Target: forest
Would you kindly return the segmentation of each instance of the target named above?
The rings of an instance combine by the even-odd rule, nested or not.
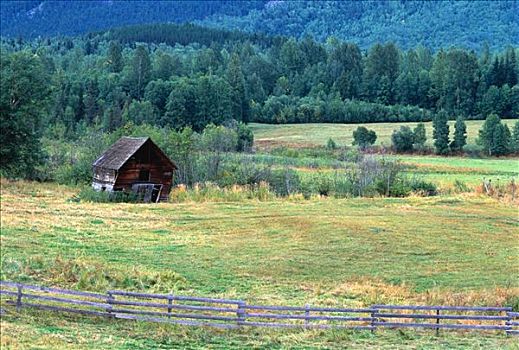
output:
[[[235,1],[223,0],[201,1],[68,1],[30,0],[26,1],[3,1],[0,9],[1,35],[12,37],[35,38],[39,36],[76,35],[125,25],[168,22],[180,23],[193,22],[218,28],[244,30],[248,32],[290,36],[302,39],[306,36],[310,36],[323,43],[333,35],[342,40],[356,43],[364,50],[377,43],[392,41],[405,50],[421,45],[434,50],[454,46],[481,51],[485,40],[496,50],[503,50],[508,44],[516,44],[519,36],[517,21],[518,1],[318,1]]]
[[[60,153],[78,143],[98,135],[117,135],[129,130],[146,130],[145,125],[152,126],[157,133],[181,133],[187,128],[201,137],[207,125],[224,125],[234,130],[237,142],[251,143],[252,137],[244,124],[249,122],[272,123],[316,123],[424,122],[437,119],[446,125],[447,120],[461,119],[517,118],[519,114],[519,95],[517,49],[512,46],[494,53],[487,45],[481,54],[458,48],[441,49],[434,52],[422,46],[404,51],[393,43],[377,43],[365,51],[355,44],[333,39],[320,43],[309,37],[300,40],[205,28],[190,24],[161,24],[127,27],[75,37],[40,38],[31,40],[2,38],[1,45],[2,72],[1,76],[2,148],[2,173],[34,178],[36,166],[45,158],[47,167],[56,168],[65,161],[54,153],[45,155],[41,148]],[[87,179],[90,165],[84,160],[83,176],[75,177]],[[501,133],[509,138],[512,134],[505,124]],[[71,164],[77,164],[77,158],[69,155]],[[449,153],[449,145],[443,148],[440,154]],[[236,143],[229,150],[244,149]],[[38,177],[53,171],[40,171]],[[58,139],[62,144],[52,146]]]

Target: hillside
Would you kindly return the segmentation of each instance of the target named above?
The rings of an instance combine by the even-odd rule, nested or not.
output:
[[[211,21],[214,25],[251,31],[300,37],[310,35],[323,42],[330,36],[356,43],[364,49],[376,42],[392,41],[404,48],[410,48],[421,44],[433,49],[449,46],[458,46],[471,49],[480,49],[483,42],[487,42],[495,48],[501,48],[509,44],[518,43],[519,27],[518,23],[519,3],[515,1],[481,1],[368,1],[312,1],[302,2],[280,1],[270,1],[263,9],[251,11],[246,17],[215,15]]]
[[[395,41],[404,50],[421,44],[435,50],[441,47],[456,46],[478,50],[485,41],[494,49],[501,49],[510,44],[517,44],[519,36],[518,16],[519,6],[517,1],[470,2],[466,1],[449,2],[385,1],[366,2],[318,1],[237,1],[221,0],[217,1],[181,1],[177,2],[161,1],[90,1],[86,2],[72,1],[30,1],[2,2],[0,16],[2,24],[1,35],[15,37],[28,37],[78,34],[131,24],[174,22],[178,23],[191,22],[227,29],[238,29],[256,33],[279,34],[301,38],[309,34],[322,42],[332,35],[342,40],[355,42],[362,48],[367,48],[377,42]]]
[[[146,23],[187,22],[203,19],[208,16],[221,13],[232,16],[238,16],[245,15],[250,9],[263,7],[265,1],[249,1],[236,3],[230,0],[206,1],[108,1],[104,0],[84,1],[33,1],[18,1],[8,2],[2,1],[0,7],[1,35],[14,37],[21,36],[26,38],[39,36],[74,35],[126,25]]]

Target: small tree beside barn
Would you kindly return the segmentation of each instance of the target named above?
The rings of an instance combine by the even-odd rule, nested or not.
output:
[[[144,202],[150,202],[167,201],[173,180],[173,172],[177,167],[149,137],[122,137],[102,154],[93,164],[93,189],[100,191],[123,191],[136,193],[141,196]]]

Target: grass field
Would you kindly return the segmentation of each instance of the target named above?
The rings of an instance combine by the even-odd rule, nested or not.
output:
[[[506,183],[512,180],[519,181],[519,159],[515,157],[493,158],[486,158],[424,156],[389,155],[390,158],[398,159],[409,168],[407,172],[411,175],[416,174],[444,188],[451,188],[457,180],[471,186],[480,184],[485,180],[490,180],[495,183]],[[362,124],[292,124],[276,125],[251,123],[255,136],[255,145],[261,150],[267,150],[281,146],[286,146],[290,148],[303,148],[319,146],[324,146],[329,138],[334,139],[341,146],[351,146],[353,130]],[[407,125],[413,128],[417,123],[377,123],[364,125],[376,131],[378,136],[377,144],[390,145],[392,131],[402,125]],[[299,164],[315,164],[317,168],[322,169],[330,168],[338,162],[331,159],[315,158],[302,159],[298,158]],[[483,121],[467,121],[468,137],[468,143],[474,145]],[[432,130],[432,123],[426,123],[429,146],[431,144]],[[504,120],[511,128],[516,120]],[[451,122],[451,134],[453,131],[453,122]]]
[[[374,303],[411,303],[471,305],[517,305],[519,301],[519,264],[517,258],[519,237],[517,207],[488,198],[473,195],[394,199],[347,199],[248,201],[243,202],[163,204],[153,205],[76,203],[68,200],[79,190],[71,187],[2,180],[1,237],[2,279],[6,279],[72,288],[104,291],[112,287],[205,296],[225,296],[265,304],[362,306]],[[2,345],[8,348],[40,347],[46,348],[203,348],[210,344],[215,348],[306,348],[314,347],[343,348],[347,347],[404,348],[517,348],[514,341],[501,335],[484,336],[447,334],[437,338],[426,332],[405,331],[376,334],[329,331],[282,331],[254,330],[226,332],[141,324],[129,321],[111,322],[26,312],[19,316],[2,316]]]
[[[393,131],[403,125],[414,128],[417,123],[381,123],[359,124],[320,124],[316,123],[310,124],[284,124],[280,125],[251,123],[250,125],[255,135],[255,144],[260,148],[286,145],[294,147],[324,146],[329,138],[333,139],[341,146],[350,146],[353,140],[352,135],[353,131],[359,126],[363,125],[377,133],[377,138],[376,145],[380,145],[391,146],[391,135]],[[480,129],[484,121],[480,120],[470,120],[466,122],[467,126],[467,143],[470,145],[475,143]],[[432,145],[432,122],[425,122],[428,141],[427,144]],[[504,120],[507,125],[512,128],[516,120]],[[450,131],[452,137],[454,130],[454,121],[450,121]]]
[[[416,174],[439,185],[444,188],[450,188],[457,180],[471,186],[477,185],[485,181],[491,180],[495,184],[504,184],[510,182],[513,178],[516,183],[519,179],[519,159],[515,158],[489,159],[483,159],[460,157],[417,156],[406,156],[398,155],[393,158],[399,159],[402,163],[410,167],[409,174]]]

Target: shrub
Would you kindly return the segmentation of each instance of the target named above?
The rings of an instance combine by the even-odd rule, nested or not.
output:
[[[357,145],[361,148],[365,148],[374,144],[377,138],[375,131],[371,130],[369,130],[363,126],[359,126],[353,133],[353,145]]]
[[[327,142],[326,147],[329,150],[333,150],[337,149],[337,145],[335,141],[331,138],[329,138]]]
[[[456,179],[454,183],[454,188],[456,192],[461,193],[470,192],[471,190],[467,185],[466,183],[457,179]]]
[[[427,196],[433,196],[437,194],[438,192],[437,186],[435,184],[425,180],[413,177],[410,182],[410,187],[411,191],[420,194]]]
[[[412,130],[407,126],[401,126],[399,130],[394,130],[391,137],[392,141],[393,148],[398,152],[408,152],[413,150],[414,134]]]
[[[423,150],[425,147],[425,142],[427,141],[425,125],[421,122],[416,125],[413,131],[413,145],[415,149],[419,150]]]
[[[243,123],[238,123],[236,129],[237,134],[238,136],[237,147],[237,151],[240,152],[251,152],[254,141],[254,136],[252,131],[250,127]]]
[[[274,191],[277,195],[282,196],[288,196],[297,193],[301,191],[301,181],[297,172],[293,170],[288,168],[282,169],[276,169],[271,172],[269,177],[266,180],[269,184],[272,191]]]
[[[136,203],[142,201],[142,197],[132,192],[128,192],[118,191],[114,192],[100,191],[96,191],[91,188],[83,188],[77,195],[70,200],[79,202],[80,201],[92,202],[105,203]]]

